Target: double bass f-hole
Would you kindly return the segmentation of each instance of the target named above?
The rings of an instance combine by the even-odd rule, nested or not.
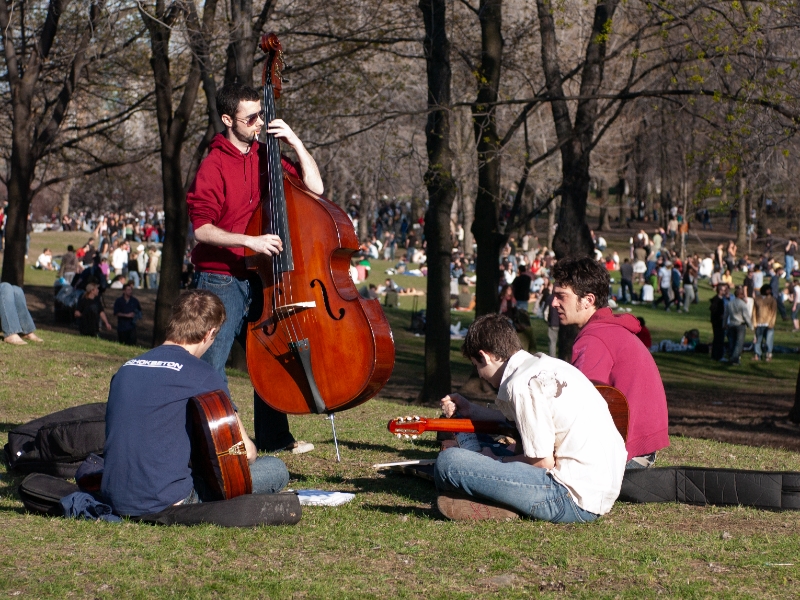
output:
[[[317,279],[313,279],[310,284],[311,288],[314,288],[316,283],[318,283],[321,289],[326,310],[330,318],[334,320],[340,320],[344,317],[345,313],[345,308],[340,308],[338,312],[339,316],[338,317],[334,316],[333,312],[330,306],[328,294],[327,290],[324,284],[321,280]]]

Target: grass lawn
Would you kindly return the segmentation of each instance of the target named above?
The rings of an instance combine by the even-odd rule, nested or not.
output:
[[[800,586],[800,512],[777,513],[736,507],[702,507],[674,504],[616,505],[610,514],[588,525],[556,525],[526,520],[510,523],[447,522],[436,511],[433,484],[404,476],[377,474],[373,463],[435,457],[438,448],[432,433],[415,442],[397,440],[386,431],[387,420],[403,414],[437,415],[435,408],[410,406],[394,390],[414,390],[419,386],[424,339],[408,332],[411,304],[399,307],[388,311],[398,349],[392,382],[378,398],[336,416],[343,462],[336,463],[329,423],[320,416],[290,417],[294,435],[317,445],[315,452],[301,456],[283,455],[292,476],[291,487],[355,492],[355,501],[338,508],[304,507],[302,520],[295,526],[234,530],[211,526],[159,527],[129,523],[109,524],[46,518],[25,513],[15,490],[22,477],[3,471],[0,492],[0,597],[34,598],[460,598],[604,597],[613,598],[780,598],[797,597]],[[0,344],[0,428],[5,432],[27,420],[71,405],[105,400],[110,378],[123,362],[141,351],[101,340],[89,340],[65,333],[42,331],[46,344],[16,347]],[[689,392],[701,387],[724,398],[725,391],[767,390],[792,395],[797,371],[797,355],[780,355],[770,364],[744,361],[740,368],[723,367],[700,355],[661,354],[656,357],[668,390]],[[693,465],[800,471],[799,453],[675,436],[669,449],[659,455],[659,465]],[[702,341],[710,341],[707,285],[701,284],[701,301],[688,316],[635,306],[632,313],[645,317],[655,339],[678,339],[686,329],[699,328]],[[252,423],[252,389],[245,374],[231,370],[231,390],[246,423]],[[453,341],[452,354],[454,386],[463,383],[470,371]],[[781,322],[775,343],[790,346],[798,343]],[[547,348],[546,326],[541,320],[534,322],[539,348]],[[372,281],[383,283],[383,264],[373,263]],[[423,288],[424,279],[398,277],[398,283]],[[46,273],[27,271],[43,280],[26,282],[47,285]],[[453,314],[467,324],[471,313]]]

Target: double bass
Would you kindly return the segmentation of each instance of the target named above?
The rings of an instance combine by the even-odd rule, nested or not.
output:
[[[350,258],[360,248],[353,224],[345,212],[334,203],[309,191],[302,182],[282,169],[279,141],[267,133],[265,142],[267,156],[262,155],[262,182],[268,178],[260,204],[246,228],[246,235],[278,234],[284,247],[280,253],[269,256],[246,249],[245,258],[255,296],[249,317],[247,336],[247,363],[252,384],[259,395],[272,409],[291,414],[329,414],[356,406],[374,396],[385,384],[392,372],[395,352],[391,329],[378,301],[361,298],[350,275]],[[284,67],[281,43],[274,33],[261,38],[261,48],[267,54],[263,74],[265,123],[276,119],[275,100],[280,96],[282,71]]]

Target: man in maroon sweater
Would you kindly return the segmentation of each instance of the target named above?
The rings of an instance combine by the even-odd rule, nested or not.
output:
[[[282,250],[282,241],[275,235],[247,236],[244,232],[261,199],[262,176],[266,182],[267,148],[256,140],[264,124],[260,92],[241,83],[223,86],[217,93],[217,109],[226,130],[212,140],[209,153],[202,163],[187,195],[189,214],[198,243],[192,252],[192,261],[196,269],[195,283],[198,288],[211,290],[223,301],[227,317],[212,346],[202,358],[217,369],[226,382],[225,365],[234,340],[240,333],[250,305],[251,293],[244,262],[245,248],[272,256]],[[299,453],[313,449],[313,445],[295,441],[289,429],[287,416],[270,408],[256,394],[255,401],[256,446],[261,450],[271,451],[286,449]],[[302,175],[303,182],[312,193],[322,194],[323,186],[317,165],[300,140],[284,121],[277,119],[267,124],[267,131],[293,148],[300,164],[295,164],[282,157],[283,167],[293,175]]]
[[[572,364],[596,384],[610,385],[625,393],[629,407],[629,425],[626,446],[628,453],[627,468],[645,468],[653,465],[658,450],[669,446],[668,429],[668,416],[665,392],[658,368],[649,351],[636,337],[642,326],[632,314],[614,315],[607,305],[609,290],[609,275],[604,266],[589,258],[568,258],[558,261],[551,272],[555,285],[552,307],[557,309],[561,325],[577,325],[580,330],[573,346]]]

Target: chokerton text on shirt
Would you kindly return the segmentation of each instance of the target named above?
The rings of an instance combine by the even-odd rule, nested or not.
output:
[[[123,366],[137,366],[144,367],[165,368],[179,371],[184,367],[180,363],[164,361],[153,361],[138,359],[133,359],[126,362]]]

